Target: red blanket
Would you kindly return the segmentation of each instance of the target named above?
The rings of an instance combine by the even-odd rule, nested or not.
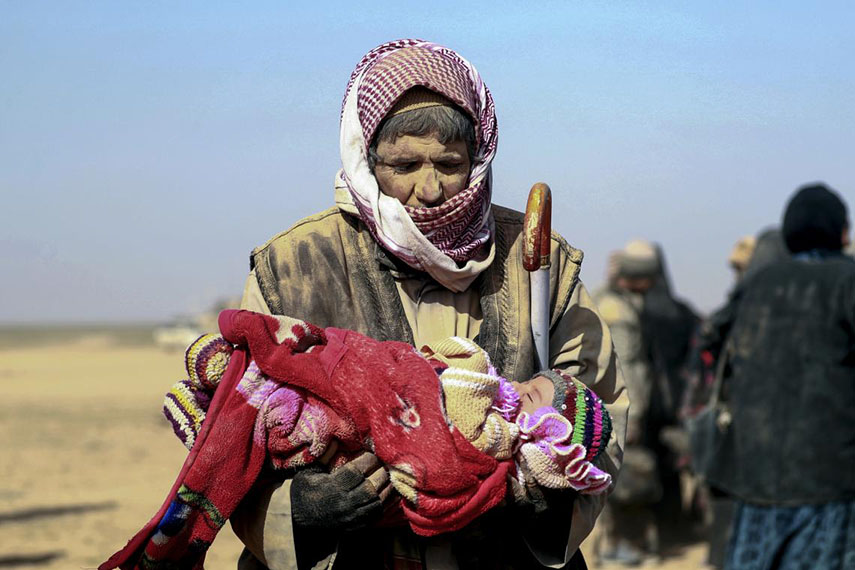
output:
[[[285,457],[300,457],[299,464],[315,458],[310,449],[275,434],[294,425],[268,425],[260,412],[281,386],[303,390],[306,404],[323,410],[330,430],[345,449],[370,449],[388,466],[413,475],[418,492],[415,502],[402,501],[402,509],[413,531],[426,536],[458,530],[504,499],[509,462],[499,462],[475,449],[456,429],[450,428],[443,413],[439,380],[432,366],[407,343],[380,342],[351,331],[332,328],[322,330],[307,323],[249,312],[228,310],[220,314],[219,323],[222,335],[237,347],[217,389],[201,431],[165,503],[147,525],[121,550],[100,566],[98,570],[166,567],[174,563],[183,568],[201,568],[204,556],[216,534],[258,478],[270,450]],[[253,360],[263,375],[253,373]]]

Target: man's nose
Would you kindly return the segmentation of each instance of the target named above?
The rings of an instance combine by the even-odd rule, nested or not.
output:
[[[433,168],[430,167],[423,169],[423,175],[416,184],[415,189],[416,196],[421,203],[425,205],[438,205],[442,200],[443,194],[441,184]]]

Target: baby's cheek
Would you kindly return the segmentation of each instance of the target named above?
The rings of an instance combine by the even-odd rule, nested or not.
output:
[[[521,398],[520,412],[525,412],[531,415],[541,406],[526,397]]]

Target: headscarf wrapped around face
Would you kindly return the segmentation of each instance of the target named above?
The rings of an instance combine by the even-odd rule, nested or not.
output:
[[[383,44],[364,56],[352,74],[345,93],[341,116],[340,147],[343,168],[336,177],[336,202],[342,210],[359,216],[366,224],[377,241],[392,254],[416,270],[425,271],[443,286],[453,291],[464,291],[478,275],[489,266],[493,259],[491,200],[491,163],[497,147],[497,125],[492,97],[474,67],[454,51],[436,44],[419,40],[406,39]],[[435,91],[459,106],[475,122],[476,146],[467,188],[435,208],[404,206],[395,198],[382,193],[368,163],[368,149],[380,123],[407,90],[420,86]]]

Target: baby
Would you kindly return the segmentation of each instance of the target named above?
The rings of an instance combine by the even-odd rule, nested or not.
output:
[[[612,424],[600,399],[577,380],[558,372],[548,372],[526,383],[509,383],[495,372],[485,351],[467,339],[453,338],[424,347],[420,353],[405,343],[373,340],[355,332],[332,328],[322,329],[295,319],[241,311],[223,311],[218,322],[223,336],[205,335],[188,348],[185,359],[190,379],[178,383],[167,396],[164,409],[179,437],[191,451],[165,504],[144,528],[100,569],[176,562],[189,567],[200,563],[213,538],[268,464],[277,469],[294,469],[317,463],[335,446],[331,469],[366,449],[375,453],[389,471],[392,484],[402,497],[399,509],[415,533],[427,536],[458,530],[503,500],[511,477],[524,484],[573,489],[583,493],[602,493],[612,480],[592,463],[607,444]]]
[[[419,352],[433,367],[439,377],[446,421],[453,426],[477,449],[499,460],[513,459],[516,466],[512,473],[525,487],[535,484],[554,489],[571,488],[584,494],[597,494],[607,490],[612,477],[591,463],[605,448],[610,438],[611,420],[602,400],[581,382],[559,370],[546,370],[527,382],[510,382],[499,375],[490,363],[488,354],[471,340],[456,336],[424,346]],[[188,449],[192,448],[216,387],[234,347],[219,335],[205,335],[189,346],[184,358],[189,378],[175,384],[166,396],[163,410],[177,435]],[[297,448],[310,441],[313,460],[325,454],[332,442],[326,435],[303,431],[301,444],[297,444],[296,433],[289,436]],[[415,490],[409,476],[392,466],[390,470],[393,485],[405,498],[415,501]],[[274,467],[281,469],[299,467],[303,457],[285,457],[276,452],[271,458]],[[333,468],[347,459],[345,454],[333,459]]]
[[[611,431],[610,417],[600,398],[578,380],[558,370],[549,370],[524,383],[508,381],[499,375],[490,363],[488,354],[470,339],[453,337],[423,347],[420,352],[434,365],[440,379],[448,419],[476,448],[498,459],[513,457],[516,468],[514,472],[520,483],[535,484],[550,488],[571,488],[582,493],[597,494],[607,490],[611,477],[591,463],[607,445]]]

